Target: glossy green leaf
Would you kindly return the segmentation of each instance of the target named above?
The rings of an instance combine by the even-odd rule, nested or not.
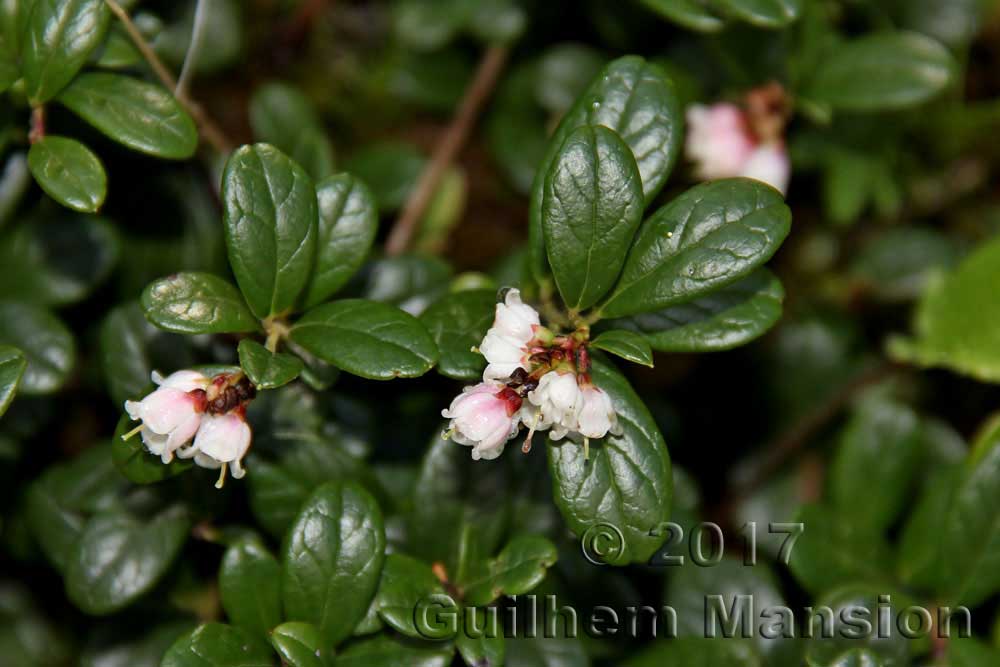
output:
[[[311,307],[326,300],[344,286],[363,264],[371,249],[378,226],[378,217],[374,196],[360,180],[348,174],[337,174],[317,183],[316,190],[318,205],[318,227],[316,263],[305,291],[303,302],[306,307]]]
[[[180,636],[189,634],[195,626],[195,622],[191,620],[159,621],[138,634],[132,633],[125,634],[117,623],[112,622],[98,627],[89,640],[80,657],[79,667],[160,667],[163,656]]]
[[[777,28],[785,26],[796,20],[802,12],[803,0],[712,0],[713,5],[717,7],[721,12],[731,15],[750,24],[764,28]]]
[[[191,522],[185,511],[174,507],[165,510],[146,521],[140,521],[118,510],[110,510],[96,514],[84,525],[80,540],[69,560],[66,576],[66,589],[68,597],[75,605],[88,614],[103,615],[119,611],[153,588],[170,567],[187,538]]]
[[[0,296],[44,305],[59,306],[79,302],[88,296],[109,277],[121,255],[121,239],[115,225],[105,218],[70,214],[50,220],[29,220],[13,229],[0,244],[0,265],[6,269],[0,276]],[[32,275],[30,282],[23,279],[26,275]]]
[[[780,281],[765,268],[759,268],[746,277],[691,301],[657,310],[607,322],[605,326],[640,332],[653,349],[666,352],[701,352],[725,350],[750,342],[769,330],[780,319],[785,292]]]
[[[995,417],[981,430],[955,489],[944,521],[939,527],[940,567],[937,590],[945,602],[973,607],[1000,590],[1000,517],[996,510],[1000,497],[1000,419]]]
[[[653,367],[653,361],[652,350],[649,343],[643,335],[631,331],[616,329],[603,332],[590,342],[593,347],[604,350],[622,358],[649,367]]]
[[[219,591],[222,604],[230,623],[264,638],[282,622],[282,604],[280,587],[281,577],[281,568],[276,558],[256,539],[247,539],[229,547],[223,557],[219,573]]]
[[[411,641],[403,640],[384,635],[379,635],[370,639],[366,639],[353,644],[337,656],[333,663],[333,667],[398,667],[402,665],[409,667],[447,667],[451,662],[455,649],[447,644]]]
[[[145,447],[139,434],[135,434],[127,440],[123,440],[123,436],[136,427],[139,423],[131,421],[127,415],[122,415],[118,422],[111,443],[111,457],[118,471],[127,479],[137,484],[152,484],[175,476],[193,467],[193,461],[176,457],[168,464],[164,464],[161,457],[153,454]],[[141,398],[137,395],[132,398]]]
[[[801,508],[794,521],[803,525],[803,530],[790,553],[789,568],[796,579],[805,589],[815,594],[822,593],[842,584],[857,582],[877,583],[887,580],[890,564],[890,552],[881,535],[868,527],[856,525],[838,511],[821,504],[809,504]]]
[[[381,258],[372,262],[367,269],[367,281],[362,294],[364,298],[395,305],[411,315],[418,316],[431,304],[449,291],[452,278],[452,267],[439,257],[418,253],[409,253],[403,255]]]
[[[286,618],[309,622],[316,625],[327,645],[323,647],[324,652],[350,635],[357,624],[365,615],[377,588],[384,560],[385,535],[381,510],[370,494],[355,483],[330,482],[317,488],[303,506],[285,539],[282,560],[282,593]]]
[[[609,63],[596,77],[563,118],[550,141],[548,150],[537,170],[531,194],[529,227],[532,269],[537,278],[548,273],[544,268],[546,255],[542,227],[543,199],[547,175],[565,141],[580,125],[604,126],[616,132],[632,150],[641,177],[645,202],[649,203],[662,187],[670,173],[682,145],[683,114],[672,83],[662,69],[637,56],[625,56]]]
[[[291,337],[293,341],[318,357],[348,372],[371,379],[387,380],[399,377],[417,377],[427,372],[437,360],[438,352],[433,340],[424,327],[416,318],[391,305],[360,299],[348,299],[325,304],[310,310],[292,328]]]
[[[36,180],[45,192],[60,203],[76,211],[94,213],[103,205],[107,187],[107,179],[103,166],[97,156],[84,145],[74,139],[49,135],[31,145],[28,156],[28,164]]]
[[[890,340],[890,353],[897,358],[930,367],[944,367],[986,382],[1000,382],[1000,304],[993,296],[992,286],[1000,277],[1000,236],[982,244],[952,271],[929,284],[918,304],[914,318],[914,337],[911,341],[898,338]]]
[[[622,663],[622,667],[764,667],[750,640],[740,639],[693,637],[680,637],[669,641],[655,642],[641,652]]]
[[[581,126],[569,135],[552,161],[545,178],[541,203],[541,223],[546,252],[558,288],[567,306],[575,312],[590,307],[612,287],[620,271],[636,230],[641,220],[644,205],[641,179],[630,149],[612,130],[602,126]]]
[[[466,620],[455,639],[456,648],[468,667],[500,667],[505,664],[506,648],[505,638],[502,629],[498,627],[496,632],[491,628],[487,619],[487,612],[484,608],[466,607],[462,613],[468,618],[475,613],[475,620]],[[468,632],[464,631],[465,626],[474,628],[479,632]]]
[[[857,407],[841,436],[838,448],[832,464],[829,480],[830,499],[844,518],[859,526],[867,526],[877,531],[887,529],[906,506],[911,494],[923,453],[920,425],[917,414],[907,406],[886,400],[868,399]]]
[[[247,632],[235,627],[218,623],[208,623],[181,637],[169,648],[162,661],[161,667],[274,667],[273,655],[267,644],[257,639]]]
[[[899,545],[896,570],[901,581],[909,586],[929,590],[938,590],[943,586],[945,569],[942,563],[942,528],[947,520],[953,495],[963,475],[963,466],[952,464],[937,472],[935,478],[927,483],[920,498],[916,502],[904,526]]]
[[[22,51],[22,72],[25,82],[25,91],[32,105],[37,105],[47,102],[69,83],[85,63],[94,49],[101,43],[109,25],[111,14],[104,0],[35,0],[24,8],[30,7]]]
[[[486,605],[503,595],[517,595],[528,593],[544,580],[547,571],[558,559],[557,548],[547,539],[537,535],[521,535],[511,539],[498,556],[490,561],[481,576],[463,582],[466,603],[473,605]]]
[[[127,76],[111,73],[93,72],[80,75],[58,96],[57,100],[110,138],[133,150],[166,159],[185,159],[194,155],[198,142],[198,132],[193,120],[170,93],[161,87]]]
[[[239,344],[238,349],[241,367],[254,385],[259,389],[274,389],[289,383],[299,376],[303,369],[303,362],[298,357],[284,353],[273,353],[257,342],[251,339],[242,339]]]
[[[0,345],[0,418],[5,413],[13,400],[19,384],[24,373],[27,363],[23,354],[18,348],[7,345]]]
[[[948,642],[948,666],[953,667],[988,667],[1000,663],[1000,650],[974,638],[964,638],[952,636]]]
[[[368,146],[363,150],[352,156],[345,166],[345,170],[362,180],[370,189],[376,200],[378,210],[384,214],[394,212],[402,206],[423,169],[427,159],[415,148],[409,144],[384,142]]]
[[[18,388],[20,394],[49,394],[58,390],[68,379],[76,359],[76,350],[72,334],[60,320],[47,310],[28,304],[4,300],[0,305],[0,343],[18,348],[22,352],[27,363]]]
[[[934,40],[917,33],[901,31],[873,33],[830,49],[812,74],[804,94],[810,99],[840,109],[852,111],[872,111],[908,108],[924,103],[946,89],[954,78],[957,65],[946,48]]]
[[[256,141],[272,144],[303,166],[313,179],[318,180],[329,176],[333,170],[333,148],[323,130],[321,121],[311,102],[298,88],[283,82],[271,82],[260,86],[251,97],[249,109],[250,121]]]
[[[322,640],[316,627],[312,624],[299,622],[286,622],[274,628],[270,635],[271,644],[283,662],[290,667],[323,667],[324,663],[321,650]]]
[[[564,114],[585,90],[605,64],[605,57],[601,52],[591,46],[575,42],[568,42],[552,45],[540,56],[534,78],[533,92],[538,105],[551,114]]]
[[[648,218],[640,228],[617,285],[601,310],[608,318],[651,311],[689,301],[732,283],[745,276],[765,262],[775,253],[790,229],[791,214],[780,193],[762,182],[744,178],[715,181],[696,186],[675,199]]]
[[[641,3],[671,21],[683,27],[701,32],[717,32],[725,26],[725,22],[715,13],[710,10],[707,3],[702,0],[640,0]]]
[[[458,380],[473,381],[481,377],[486,364],[485,357],[472,349],[480,344],[493,321],[497,295],[493,290],[475,289],[450,293],[430,305],[420,316],[420,320],[428,330],[440,353],[437,371],[443,375]]]
[[[419,609],[436,595],[443,596],[445,592],[440,582],[428,564],[404,554],[392,553],[387,556],[376,596],[375,603],[379,617],[395,630],[405,635],[416,638],[425,638],[428,630],[418,625]]]
[[[260,328],[239,292],[231,283],[209,273],[192,272],[179,273],[152,281],[142,293],[142,310],[148,320],[162,329],[176,333],[235,333],[256,331]]]
[[[547,447],[555,501],[568,527],[582,538],[593,525],[622,536],[608,560],[609,564],[617,565],[648,560],[668,535],[659,528],[669,518],[672,490],[670,459],[665,442],[649,412],[622,375],[605,363],[595,359],[592,371],[593,383],[609,395],[624,433],[620,436],[610,435],[590,443],[589,461],[585,459],[582,444],[567,440],[549,443]]]
[[[260,318],[283,313],[292,307],[309,279],[315,257],[317,229],[317,200],[312,181],[301,167],[275,148],[265,143],[242,147],[231,155],[223,177],[224,221],[229,260],[241,290],[255,315]]]

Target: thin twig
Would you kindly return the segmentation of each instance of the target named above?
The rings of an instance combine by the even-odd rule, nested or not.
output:
[[[172,91],[176,91],[178,87],[177,81],[143,36],[128,14],[116,0],[105,0],[107,5],[120,21],[133,43],[150,66],[163,85]],[[206,114],[198,103],[186,95],[183,90],[174,95],[178,101],[192,117],[198,126],[203,137],[219,152],[226,155],[232,151],[232,144],[214,121]]]
[[[485,53],[450,125],[410,195],[386,242],[386,254],[391,256],[403,253],[406,249],[445,172],[465,143],[482,107],[494,88],[507,58],[508,50],[506,46],[490,46]]]
[[[204,29],[206,22],[207,12],[206,8],[207,0],[197,0],[194,15],[190,40],[175,90],[175,96],[180,97],[186,97],[203,41]]]

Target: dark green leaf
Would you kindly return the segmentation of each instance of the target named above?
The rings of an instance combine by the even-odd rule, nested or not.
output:
[[[339,174],[325,179],[317,184],[316,189],[318,204],[318,230],[316,263],[306,289],[303,301],[307,308],[322,302],[338,291],[363,264],[373,244],[378,224],[378,218],[374,197],[363,183],[349,174]]]
[[[958,465],[950,465],[938,471],[936,476],[926,487],[911,513],[903,529],[897,561],[897,570],[900,580],[907,585],[935,591],[942,587],[945,568],[942,563],[942,527],[946,525],[953,495],[962,477],[963,467]]]
[[[796,20],[801,13],[803,0],[712,0],[713,4],[721,10],[753,25],[765,28],[775,28],[782,27]]]
[[[317,229],[317,199],[312,181],[301,166],[267,143],[243,147],[234,152],[227,163],[223,178],[224,220],[229,260],[242,292],[255,315],[260,318],[283,313],[292,307],[309,279],[315,257]]]
[[[186,272],[172,275],[150,283],[143,292],[141,302],[146,319],[162,329],[177,333],[232,333],[257,331],[259,326],[255,317],[249,310],[240,293],[230,282],[211,274],[196,272]]]
[[[620,328],[641,333],[653,349],[668,352],[699,352],[725,350],[750,342],[771,328],[781,316],[784,291],[780,281],[765,268],[759,268],[745,278],[686,303],[607,322],[608,327]]]
[[[1000,650],[973,638],[963,638],[953,636],[948,642],[948,666],[953,667],[989,667],[1000,663]]]
[[[647,205],[663,186],[679,153],[682,142],[683,115],[672,83],[663,70],[637,56],[627,56],[611,62],[594,79],[588,88],[565,115],[550,141],[548,150],[537,171],[531,193],[529,229],[532,267],[537,277],[544,274],[545,252],[542,227],[544,184],[551,166],[567,138],[579,127],[585,125],[604,126],[616,132],[632,150],[641,176],[645,201]]]
[[[402,206],[424,167],[426,159],[417,149],[410,145],[401,143],[382,143],[369,146],[352,157],[345,166],[346,170],[364,182],[370,189],[376,200],[378,210],[384,214],[394,212]]]
[[[4,655],[4,660],[13,667],[47,667],[71,664],[73,652],[68,639],[61,630],[38,610],[26,588],[21,585],[5,579],[0,585],[0,655]]]
[[[399,667],[403,664],[407,667],[447,667],[451,662],[454,651],[453,647],[446,644],[406,641],[382,635],[354,643],[342,653],[337,656],[333,663],[333,667]]]
[[[770,259],[790,230],[791,214],[778,191],[757,180],[738,178],[711,182],[694,187],[659,210],[643,223],[627,259],[620,279],[601,311],[607,316],[613,317],[651,311],[689,301],[732,283]]]
[[[693,637],[682,637],[672,640],[655,642],[646,649],[623,663],[622,667],[762,667],[762,663],[751,642],[744,639]]]
[[[281,82],[272,82],[260,86],[251,97],[249,112],[255,139],[275,146],[303,166],[313,179],[318,180],[329,176],[333,169],[333,148],[323,131],[322,124],[312,104],[301,91],[291,85]]]
[[[282,606],[280,586],[281,578],[281,569],[275,557],[256,539],[247,539],[229,547],[224,555],[219,572],[219,591],[222,605],[230,622],[235,625],[264,638],[282,622]]]
[[[372,379],[387,380],[399,377],[417,377],[427,372],[437,360],[438,352],[433,340],[424,327],[416,318],[391,305],[360,299],[348,299],[325,304],[310,310],[292,328],[291,337],[293,341],[320,358],[348,372]]]
[[[468,667],[500,667],[505,664],[506,645],[501,622],[496,623],[497,629],[492,628],[488,619],[488,613],[485,608],[467,607],[462,612],[466,619],[475,614],[474,620],[466,620],[462,624],[458,633],[455,638],[456,647]],[[468,628],[476,629],[471,633]]]
[[[609,435],[590,444],[590,459],[584,459],[584,446],[572,441],[549,442],[547,449],[555,501],[568,527],[583,538],[591,527],[607,528],[621,535],[620,545],[609,561],[615,565],[648,560],[668,535],[659,528],[669,517],[672,493],[672,481],[669,453],[657,426],[645,406],[629,385],[627,380],[606,363],[596,359],[592,371],[594,383],[609,395],[623,431],[621,436]]]
[[[70,138],[49,135],[33,144],[28,155],[29,166],[36,180],[46,193],[62,204],[76,211],[94,213],[102,206],[106,195],[107,179],[103,166],[98,158],[83,144]]]
[[[161,667],[273,667],[273,656],[267,645],[241,629],[227,625],[216,623],[208,623],[181,637],[171,646],[163,658]]]
[[[839,44],[828,52],[812,75],[805,94],[809,99],[840,109],[855,111],[871,111],[907,108],[924,103],[948,87],[955,75],[956,63],[946,48],[932,39],[916,33],[902,31],[874,33],[846,43]]]
[[[350,635],[357,624],[365,615],[377,588],[384,560],[385,536],[381,511],[370,494],[355,483],[332,482],[319,487],[306,502],[286,537],[282,561],[282,592],[286,618],[310,622],[317,626],[325,642],[324,653]]]
[[[523,34],[527,23],[527,12],[517,0],[481,0],[475,4],[466,28],[478,38],[488,43],[508,43],[514,41]]]
[[[270,635],[270,643],[282,660],[289,667],[323,667],[324,663],[321,657],[322,653],[321,649],[322,643],[318,630],[314,625],[300,622],[288,622],[275,627]]]
[[[121,243],[118,231],[110,221],[96,216],[66,215],[53,220],[30,220],[15,228],[0,246],[0,265],[6,269],[0,276],[0,295],[43,305],[59,306],[78,302],[85,298],[110,275],[120,256]],[[29,282],[23,278],[27,275],[33,276]]]
[[[119,74],[94,72],[80,75],[58,96],[58,101],[109,137],[131,149],[165,159],[185,159],[191,157],[197,148],[198,134],[193,120],[170,93],[158,86]]]
[[[473,605],[486,605],[503,595],[518,595],[530,592],[534,588],[545,578],[547,569],[555,563],[558,557],[556,547],[546,538],[535,535],[522,535],[511,539],[497,557],[489,562],[483,576],[463,582],[466,603]]]
[[[368,278],[362,296],[375,301],[390,303],[415,316],[419,316],[428,306],[448,291],[452,277],[451,265],[437,257],[418,253],[411,253],[398,256],[381,258],[371,263],[367,270]]]
[[[238,349],[241,367],[254,385],[259,389],[274,389],[293,381],[303,370],[303,361],[295,356],[283,353],[273,353],[257,342],[250,339],[242,339],[239,344]]]
[[[725,25],[724,21],[708,9],[708,3],[701,0],[639,0],[645,5],[671,21],[686,28],[702,32],[716,32],[722,29]]]
[[[63,323],[47,310],[28,304],[11,301],[0,302],[0,343],[16,347],[22,352],[27,363],[17,391],[23,394],[47,394],[57,391],[67,380],[75,362],[76,352],[73,336]]]
[[[190,520],[184,511],[177,508],[169,508],[145,522],[136,519],[118,510],[110,510],[96,514],[84,525],[82,535],[69,560],[66,576],[66,589],[68,597],[75,605],[88,614],[103,615],[119,611],[153,588],[170,567],[186,540],[190,526]]]
[[[555,45],[547,49],[539,59],[533,85],[533,93],[538,105],[548,112],[554,114],[564,114],[584,91],[605,64],[605,58],[602,53],[591,47],[580,43],[569,42]]]
[[[641,179],[630,149],[612,130],[602,126],[581,126],[569,135],[552,161],[545,178],[541,203],[541,222],[547,257],[563,300],[571,310],[578,311],[590,307],[611,288],[619,274],[643,212],[643,196]]]
[[[379,617],[395,630],[405,635],[419,639],[427,636],[428,629],[418,626],[419,610],[434,596],[445,596],[445,591],[429,565],[412,557],[397,553],[387,555],[375,600]]]
[[[0,345],[0,417],[6,412],[15,395],[18,386],[24,373],[27,363],[23,354],[18,348],[7,345]]]
[[[960,244],[957,240],[934,228],[911,225],[890,228],[863,246],[857,253],[851,263],[849,273],[859,288],[874,295],[879,300],[891,302],[904,302],[919,298],[935,274],[952,268],[961,257],[962,251]]]
[[[113,621],[103,626],[89,638],[88,646],[80,657],[79,667],[160,667],[163,656],[180,635],[189,635],[196,623],[187,620],[160,622],[152,626],[149,630],[137,635],[125,635],[119,624]],[[99,637],[95,642],[94,635]]]
[[[104,0],[33,0],[21,11],[31,11],[27,21],[22,52],[22,72],[25,82],[25,91],[32,106],[47,102],[70,82],[85,63],[93,50],[101,43],[108,27],[111,15]]]
[[[630,361],[653,368],[653,361],[652,350],[649,343],[644,336],[633,331],[613,329],[602,333],[591,342],[592,347],[604,350]]]
[[[140,434],[136,434],[124,441],[121,437],[138,425],[129,419],[128,415],[123,415],[119,420],[111,444],[111,457],[119,472],[132,482],[139,484],[152,484],[175,476],[192,467],[193,463],[190,459],[183,459],[176,457],[168,464],[164,464],[160,457],[149,452],[143,444]],[[132,398],[139,398],[138,394]]]
[[[789,569],[804,588],[817,595],[841,584],[859,582],[878,583],[887,579],[890,565],[890,552],[881,535],[870,528],[856,525],[838,511],[822,504],[810,504],[802,507],[794,520],[803,525],[802,533],[791,551]]]
[[[472,349],[480,344],[493,321],[497,294],[493,290],[475,289],[450,293],[430,305],[420,316],[420,320],[430,333],[440,353],[440,358],[437,369],[439,373],[457,380],[474,381],[480,377],[485,367],[485,357]]]

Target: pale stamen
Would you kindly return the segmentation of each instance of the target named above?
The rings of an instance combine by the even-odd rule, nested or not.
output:
[[[140,424],[133,429],[126,433],[121,436],[122,440],[126,441],[135,435],[141,432],[144,425]]]
[[[225,462],[223,462],[220,469],[220,474],[218,479],[215,484],[215,488],[222,489],[224,485],[227,469],[228,464]]]

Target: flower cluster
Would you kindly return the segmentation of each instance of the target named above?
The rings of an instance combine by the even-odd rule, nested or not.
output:
[[[452,421],[444,435],[463,445],[472,446],[472,459],[494,459],[501,454],[506,443],[518,433],[523,423],[529,430],[522,450],[528,452],[535,431],[549,431],[549,437],[556,440],[566,437],[583,440],[586,453],[590,440],[621,433],[610,397],[592,383],[589,373],[590,365],[586,333],[578,331],[568,335],[557,335],[541,325],[538,312],[522,302],[519,291],[511,288],[496,308],[494,322],[478,349],[488,361],[481,383],[465,388],[441,414]]]
[[[785,118],[783,89],[773,84],[750,91],[746,97],[746,109],[729,103],[719,103],[709,106],[695,104],[689,107],[686,114],[688,128],[685,150],[688,158],[694,163],[696,175],[705,180],[743,176],[762,181],[786,194],[790,175],[790,162],[783,136]]]
[[[251,445],[251,430],[245,419],[246,405],[255,397],[255,388],[242,373],[222,373],[210,378],[194,370],[182,370],[165,377],[154,371],[151,379],[159,387],[140,401],[125,401],[125,410],[131,419],[141,421],[140,425],[122,437],[126,440],[139,432],[146,448],[168,465],[176,457],[193,460],[199,466],[221,470],[215,487],[222,488],[228,467],[237,480],[246,474],[241,462]]]

